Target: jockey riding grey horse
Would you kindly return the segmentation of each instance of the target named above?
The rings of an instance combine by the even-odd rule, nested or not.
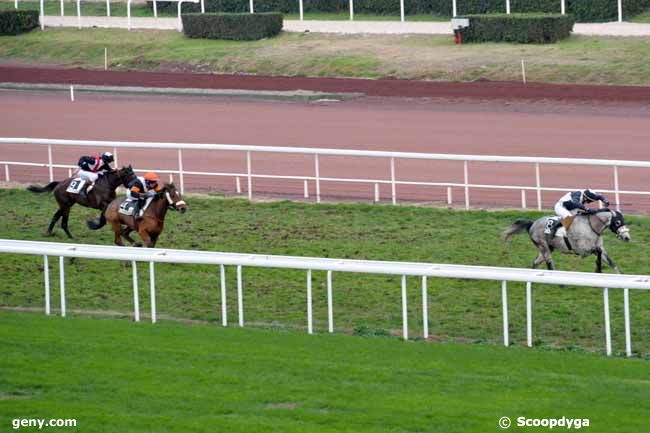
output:
[[[628,242],[631,238],[623,216],[620,212],[606,209],[588,210],[576,216],[566,235],[550,235],[545,233],[546,228],[554,217],[547,216],[540,218],[535,221],[521,219],[516,221],[503,232],[504,239],[509,240],[513,235],[527,231],[531,240],[538,250],[538,255],[533,262],[532,268],[536,268],[544,261],[549,270],[554,270],[554,265],[551,253],[556,250],[566,254],[574,254],[584,257],[592,254],[596,255],[596,272],[602,272],[602,259],[606,260],[610,267],[621,273],[619,269],[604,249],[602,236],[608,228],[616,234],[618,238]]]

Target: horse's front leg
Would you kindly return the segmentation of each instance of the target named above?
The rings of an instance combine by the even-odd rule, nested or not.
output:
[[[621,270],[618,267],[613,260],[609,256],[604,249],[601,252],[601,256],[606,260],[609,266],[615,270],[618,274],[622,274]]]
[[[596,255],[596,267],[595,272],[597,273],[601,273],[602,271],[602,249],[598,248],[595,252],[594,254]]]
[[[144,244],[144,247],[148,248],[152,248],[156,242],[152,241],[151,237],[148,232],[144,229],[140,229],[138,232]]]

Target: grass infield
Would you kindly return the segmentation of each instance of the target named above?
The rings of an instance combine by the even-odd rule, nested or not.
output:
[[[508,415],[515,426],[517,417],[589,419],[587,431],[597,433],[646,431],[649,406],[647,361],[612,359],[592,354],[543,352],[519,348],[508,349],[481,345],[404,343],[396,339],[326,335],[307,336],[303,333],[171,323],[151,324],[78,317],[62,318],[0,311],[0,427],[9,433],[14,418],[76,419],[78,427],[53,430],[114,433],[143,432],[339,432],[498,432],[498,419]],[[512,426],[508,431],[531,431]],[[23,428],[19,431],[34,432],[37,428]]]
[[[540,216],[537,212],[503,211],[460,211],[409,206],[309,204],[287,202],[253,203],[238,199],[188,197],[190,209],[185,215],[170,213],[158,247],[232,252],[522,267],[528,267],[536,253],[526,236],[517,237],[510,245],[500,241],[500,232],[516,218]],[[432,340],[501,343],[502,334],[500,282],[430,278],[429,283],[429,325]],[[604,351],[603,299],[601,289],[534,285],[534,345],[549,349]],[[401,300],[400,277],[333,273],[335,331],[363,335],[399,335],[401,328]],[[281,329],[303,329],[306,325],[306,275],[305,271],[243,268],[245,320],[251,326]],[[158,264],[156,268],[158,312],[164,316],[221,323],[218,266]],[[129,263],[78,259],[66,261],[66,289],[69,309],[112,311],[122,315],[132,312],[131,268]],[[42,235],[55,209],[54,200],[25,191],[4,189],[0,191],[0,238],[67,241],[59,228],[54,239]],[[0,259],[0,305],[43,308],[43,262],[41,257],[1,254]],[[608,232],[605,245],[625,273],[650,274],[649,217],[628,217],[633,241],[625,245]],[[650,356],[650,294],[632,290],[631,294],[632,342],[636,355]],[[510,335],[513,345],[525,345],[525,285],[513,283],[509,284]],[[107,228],[92,233],[83,222],[98,212],[74,207],[70,225],[76,242],[112,245],[112,234]],[[315,331],[324,332],[327,328],[326,273],[313,272]],[[421,336],[421,291],[419,278],[408,278],[408,291],[410,336]],[[624,351],[623,295],[619,289],[610,293],[614,351]],[[563,270],[594,271],[594,259],[557,255],[556,264]],[[229,319],[236,322],[236,276],[233,268],[227,268]],[[140,266],[141,304],[146,315],[148,302],[146,264]],[[58,308],[58,269],[56,260],[50,260],[54,309]]]

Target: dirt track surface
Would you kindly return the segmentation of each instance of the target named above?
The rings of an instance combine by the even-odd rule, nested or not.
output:
[[[528,102],[431,99],[367,98],[339,103],[301,103],[246,101],[223,98],[165,96],[149,97],[80,93],[72,104],[66,92],[28,92],[2,91],[0,95],[0,129],[3,136],[110,140],[161,141],[319,147],[417,152],[650,160],[650,106],[635,104]],[[613,188],[613,170],[609,167],[597,168],[543,165],[541,171],[542,186],[574,188]],[[469,177],[470,183],[535,186],[535,170],[532,164],[470,163]],[[321,177],[390,179],[390,166],[386,159],[321,157]],[[439,182],[463,182],[463,162],[396,160],[397,180]],[[184,170],[246,173],[246,162],[243,153],[184,151]],[[252,154],[253,173],[314,176],[314,162],[310,156]],[[119,163],[129,162],[139,169],[177,169],[176,151],[119,150]],[[521,190],[482,189],[472,188],[469,195],[473,207],[518,207],[521,202]],[[324,199],[372,201],[373,183],[323,182],[321,189]],[[298,180],[254,179],[253,193],[301,199],[304,183]],[[446,188],[398,185],[397,202],[446,202]],[[185,176],[186,190],[235,193],[235,177]],[[44,146],[1,145],[0,160],[47,162],[47,152]],[[650,190],[649,170],[620,168],[620,188],[628,190]],[[19,167],[10,169],[12,181],[41,182],[47,180],[47,169]],[[98,150],[54,146],[54,163],[74,164],[81,154],[94,153]],[[623,211],[650,212],[650,196],[622,195]],[[454,206],[462,206],[464,190],[455,186],[452,191]],[[542,196],[544,207],[549,209],[560,194],[545,192]],[[390,184],[380,186],[381,202],[390,202]],[[531,191],[526,194],[528,207],[536,207],[536,194]],[[309,183],[310,201],[315,197],[315,184]],[[66,176],[66,170],[56,170],[56,178]],[[241,178],[242,190],[246,193],[246,178]]]
[[[424,97],[502,99],[548,99],[568,101],[587,100],[595,100],[639,102],[650,102],[650,87],[634,86],[600,86],[533,83],[528,84],[503,82],[463,82],[457,83],[402,80],[376,80],[333,78],[281,77],[177,73],[163,73],[120,71],[98,71],[94,70],[0,66],[0,82],[71,84],[214,89],[277,90],[306,90],[330,92],[360,92],[371,96],[394,97]]]

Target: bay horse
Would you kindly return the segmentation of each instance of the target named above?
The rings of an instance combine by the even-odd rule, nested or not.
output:
[[[554,265],[552,253],[555,249],[566,254],[574,254],[584,257],[592,254],[596,256],[596,273],[602,272],[602,259],[606,260],[609,266],[618,273],[622,273],[618,267],[605,250],[603,244],[603,234],[609,228],[619,239],[628,242],[631,238],[622,213],[605,208],[578,214],[566,232],[566,238],[563,234],[553,236],[543,233],[551,216],[545,216],[534,221],[521,219],[516,221],[502,233],[506,241],[516,234],[527,231],[532,242],[538,250],[538,255],[533,262],[532,268],[537,268],[542,262],[546,262],[547,268],[553,271]]]
[[[136,220],[135,215],[125,215],[120,212],[120,205],[124,200],[120,198],[112,201],[106,209],[105,214],[106,220],[110,223],[115,236],[115,244],[119,246],[124,246],[122,237],[135,246],[142,246],[142,243],[134,241],[130,234],[136,231],[144,243],[144,246],[151,248],[155,246],[159,236],[163,230],[165,217],[168,209],[176,210],[183,214],[187,209],[187,205],[183,200],[173,183],[169,183],[164,185],[162,189],[156,193],[148,207],[146,209],[141,219]],[[88,227],[93,230],[100,229],[104,224],[88,221]]]
[[[88,194],[72,193],[66,192],[71,182],[75,179],[74,177],[61,181],[57,181],[51,182],[43,187],[36,185],[29,186],[28,190],[35,193],[41,193],[52,192],[59,206],[52,218],[46,234],[52,236],[54,227],[59,218],[62,219],[61,226],[69,238],[73,237],[68,228],[68,220],[71,207],[75,204],[90,208],[101,210],[100,220],[104,220],[104,212],[106,208],[116,197],[116,188],[121,185],[126,187],[129,181],[136,177],[130,165],[117,170],[109,171],[99,177],[95,182],[93,189]]]

